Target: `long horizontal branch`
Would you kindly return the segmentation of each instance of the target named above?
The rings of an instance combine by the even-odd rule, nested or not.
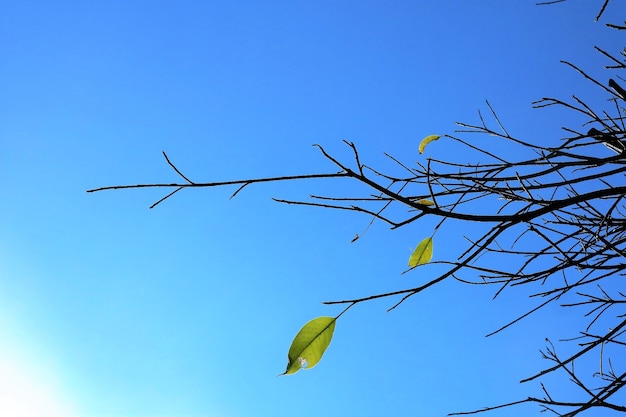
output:
[[[198,183],[189,181],[185,183],[164,183],[142,184],[108,186],[87,190],[88,193],[109,190],[148,188],[175,188],[179,189],[188,188],[214,187],[236,185],[241,187],[232,195],[234,196],[246,186],[259,183],[298,180],[305,180],[323,178],[333,178],[352,177],[378,191],[382,194],[419,211],[435,215],[440,217],[479,222],[510,222],[517,223],[529,221],[542,215],[557,210],[585,201],[609,196],[622,195],[626,193],[626,186],[602,189],[561,200],[555,200],[535,210],[506,215],[480,215],[456,212],[444,210],[438,207],[428,207],[418,203],[411,198],[403,196],[390,190],[367,177],[362,172],[361,165],[359,165],[359,172],[352,170],[327,153],[321,146],[316,145],[325,157],[340,167],[341,171],[333,173],[295,175],[212,182]],[[172,163],[168,159],[168,163],[182,176]],[[350,146],[356,151],[354,144],[345,142]]]
[[[267,182],[274,182],[294,180],[301,180],[323,178],[337,178],[350,176],[344,172],[336,172],[338,173],[317,174],[313,174],[286,176],[259,178],[254,179],[236,180],[216,182],[200,183],[164,183],[142,184],[126,185],[106,186],[87,190],[88,193],[110,190],[145,188],[172,188],[176,187],[189,188],[215,187],[233,185],[244,185]]]

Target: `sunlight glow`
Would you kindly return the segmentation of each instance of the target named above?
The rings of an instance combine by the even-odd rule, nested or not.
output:
[[[51,364],[50,358],[45,358],[45,354],[38,348],[35,341],[26,341],[16,335],[18,327],[8,319],[16,314],[4,308],[0,313],[0,378],[0,416],[5,417],[77,417],[70,404],[61,393],[61,385],[58,373]],[[8,303],[0,300],[1,305],[6,307]]]
[[[0,415],[8,417],[68,417],[75,416],[68,405],[61,400],[53,385],[43,377],[37,374],[25,364],[7,356],[3,352],[0,356]]]

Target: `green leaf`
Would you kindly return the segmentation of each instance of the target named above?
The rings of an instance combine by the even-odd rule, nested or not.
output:
[[[295,373],[301,369],[311,369],[320,361],[331,341],[335,327],[336,318],[323,316],[313,319],[303,326],[294,339],[288,353],[288,362],[286,370],[283,375]]]
[[[432,238],[430,237],[421,241],[410,257],[408,265],[411,267],[416,267],[416,266],[428,263],[432,259],[433,253],[433,245]]]
[[[430,135],[422,139],[422,140],[419,145],[419,153],[422,154],[423,154],[425,147],[431,142],[439,139],[441,137],[438,135]]]

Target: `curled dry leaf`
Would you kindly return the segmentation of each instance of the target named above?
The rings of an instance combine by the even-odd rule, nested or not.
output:
[[[431,142],[439,139],[441,137],[438,135],[429,135],[422,139],[419,145],[419,154],[423,154],[425,147]]]

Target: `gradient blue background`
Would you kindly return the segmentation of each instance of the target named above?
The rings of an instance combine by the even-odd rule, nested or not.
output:
[[[606,60],[592,50],[595,44],[617,53],[624,40],[602,24],[626,11],[621,1],[612,2],[602,23],[593,23],[602,1],[576,0],[541,8],[532,1],[205,1],[26,1],[4,3],[0,10],[0,378],[0,415],[48,417],[439,416],[541,394],[537,382],[521,385],[516,382],[548,365],[538,353],[546,338],[576,336],[575,313],[552,308],[486,340],[485,335],[536,304],[512,291],[491,302],[495,289],[445,282],[415,297],[390,314],[385,312],[397,299],[382,300],[355,307],[338,322],[334,341],[316,369],[277,379],[285,369],[288,346],[301,325],[316,316],[337,314],[342,308],[322,306],[320,302],[394,290],[424,283],[437,269],[423,269],[401,276],[412,248],[432,231],[432,220],[393,232],[378,222],[356,244],[349,241],[367,226],[368,216],[276,204],[269,197],[305,198],[312,193],[351,195],[361,188],[341,180],[252,186],[230,201],[231,189],[183,191],[151,211],[148,207],[165,194],[161,189],[87,194],[86,189],[107,185],[180,180],[160,156],[163,150],[194,181],[215,181],[276,175],[336,171],[311,144],[318,143],[344,161],[351,157],[341,139],[354,140],[368,164],[395,169],[383,155],[383,150],[409,163],[429,157],[477,162],[479,156],[458,154],[444,140],[429,145],[427,157],[417,154],[418,140],[429,134],[453,133],[455,121],[477,122],[488,98],[510,133],[546,144],[556,144],[562,125],[578,126],[581,121],[557,110],[531,110],[531,102],[546,96],[568,98],[574,93],[592,103],[605,103],[606,96],[558,60],[570,60],[604,81]],[[463,249],[471,227],[458,224],[436,240],[435,259],[451,259]],[[480,145],[506,153],[508,147],[487,136],[472,136]],[[520,415],[539,410],[532,405],[494,415]],[[566,385],[556,382],[547,388],[575,395]]]

